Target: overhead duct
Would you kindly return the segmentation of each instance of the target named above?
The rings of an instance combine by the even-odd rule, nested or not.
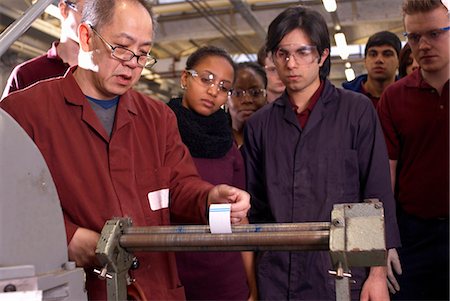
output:
[[[254,31],[256,35],[261,41],[261,43],[265,40],[266,36],[266,32],[265,30],[256,18],[252,11],[251,10],[248,4],[245,3],[241,0],[229,0],[230,2],[233,6],[240,14],[244,19],[251,27]]]
[[[215,28],[221,33],[223,34],[225,38],[229,40],[236,48],[236,50],[243,53],[251,60],[250,52],[244,44],[237,38],[238,34],[219,18],[215,16],[214,10],[204,1],[200,0],[201,1],[195,0],[187,0],[188,3],[196,10]]]
[[[10,46],[28,29],[33,21],[41,15],[44,11],[54,0],[39,0],[32,6],[28,8],[22,16],[15,21],[4,31],[0,35],[0,56],[7,51]]]

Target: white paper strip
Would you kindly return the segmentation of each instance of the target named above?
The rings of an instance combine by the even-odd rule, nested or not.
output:
[[[215,234],[228,233],[232,233],[231,228],[230,212],[231,208],[231,204],[211,204],[209,210],[209,221],[210,229],[211,233]]]
[[[23,300],[30,301],[42,301],[43,299],[42,291],[38,291],[22,291],[14,292],[0,293],[0,300],[5,301],[25,301]]]

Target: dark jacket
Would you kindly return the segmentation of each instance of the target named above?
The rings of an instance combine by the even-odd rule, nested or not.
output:
[[[314,108],[304,129],[300,127],[287,95],[283,94],[279,99],[256,112],[246,123],[243,151],[247,174],[247,189],[252,196],[252,206],[250,212],[250,222],[255,223],[273,222],[280,223],[329,221],[333,204],[357,202],[367,198],[378,198],[384,203],[387,247],[397,247],[400,243],[395,214],[395,205],[391,188],[388,159],[383,134],[375,111],[368,98],[363,95],[334,87],[330,82],[326,80],[323,92]],[[329,252],[263,252],[258,254],[257,265],[258,286],[261,299],[274,300],[335,300],[334,279],[328,275],[328,270],[332,269]],[[363,269],[351,269],[357,284],[352,286],[354,297],[358,294],[365,276]]]
[[[367,74],[363,74],[361,75],[360,75],[351,81],[347,81],[342,83],[342,87],[345,89],[361,93],[365,94],[363,90],[362,89],[362,84],[367,81],[368,76]]]

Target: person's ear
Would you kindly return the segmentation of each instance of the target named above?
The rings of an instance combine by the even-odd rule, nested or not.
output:
[[[180,80],[181,84],[181,88],[184,90],[188,89],[187,88],[187,82],[188,72],[185,70],[183,70],[181,76]]]
[[[80,47],[83,51],[87,52],[91,51],[92,45],[92,36],[93,32],[89,25],[85,23],[81,23],[78,28],[78,34]]]
[[[319,63],[319,67],[322,67],[323,65],[330,53],[330,50],[327,48],[325,48],[321,56],[320,57]]]
[[[70,8],[68,6],[63,0],[61,0],[58,2],[58,6],[61,16],[64,18],[62,19],[67,19],[68,15],[68,12]]]

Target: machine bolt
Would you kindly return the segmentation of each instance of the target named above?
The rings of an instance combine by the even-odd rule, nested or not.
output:
[[[107,265],[105,265],[106,266],[101,269],[102,270],[94,269],[94,273],[98,274],[98,278],[102,280],[108,279],[112,279],[112,275],[108,274],[107,271]]]
[[[343,224],[340,219],[334,219],[333,221],[332,219],[332,224],[336,227],[343,227]]]
[[[138,259],[136,258],[138,257],[134,257],[132,261],[130,269],[131,268],[133,270],[135,270],[139,268],[140,264]]]
[[[338,271],[328,270],[330,271],[328,271],[330,275],[334,275],[338,278],[348,277],[349,278],[353,276],[349,273],[346,273],[338,269]]]
[[[8,292],[13,292],[17,291],[17,289],[15,285],[11,284],[7,284],[4,288],[3,290],[5,293]]]

